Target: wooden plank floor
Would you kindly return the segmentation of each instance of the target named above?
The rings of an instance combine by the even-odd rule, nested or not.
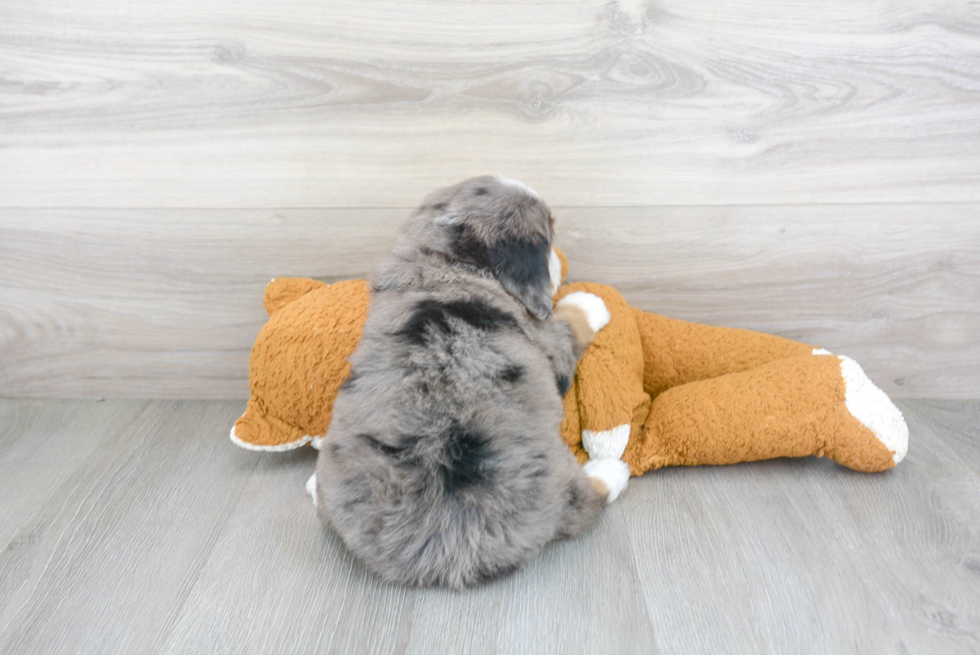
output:
[[[911,429],[909,456],[897,469],[879,476],[854,473],[825,460],[782,460],[734,466],[660,470],[636,480],[584,538],[555,545],[512,577],[465,593],[395,588],[375,581],[317,521],[302,486],[314,465],[313,450],[268,456],[235,448],[225,435],[244,404],[237,401],[111,401],[0,400],[0,652],[21,655],[36,653],[437,653],[978,653],[980,645],[980,401],[899,401]]]

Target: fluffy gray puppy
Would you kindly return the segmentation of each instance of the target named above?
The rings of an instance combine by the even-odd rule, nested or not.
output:
[[[336,399],[330,428],[321,443],[316,475],[308,482],[320,516],[366,566],[384,579],[401,584],[460,588],[496,578],[515,570],[554,539],[579,535],[593,523],[604,501],[613,499],[625,486],[629,471],[621,460],[596,460],[581,468],[559,436],[563,402],[580,355],[609,317],[602,300],[592,294],[571,294],[552,311],[552,297],[559,282],[560,266],[552,250],[554,222],[547,205],[529,188],[511,179],[483,176],[432,193],[409,218],[390,257],[378,268],[372,281],[372,303],[361,342],[351,358],[352,372]]]

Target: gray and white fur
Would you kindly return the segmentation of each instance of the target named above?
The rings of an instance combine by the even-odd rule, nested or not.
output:
[[[390,257],[379,266],[372,280],[372,303],[360,345],[351,357],[352,371],[335,401],[331,426],[323,439],[312,489],[320,517],[368,568],[387,581],[410,585],[461,588],[499,577],[517,569],[553,539],[580,535],[593,523],[605,499],[621,490],[628,474],[622,461],[606,462],[606,474],[594,467],[588,478],[559,436],[563,400],[580,356],[604,321],[594,318],[606,309],[596,296],[551,307],[555,287],[552,245],[554,222],[546,204],[530,189],[508,179],[482,176],[433,192],[407,221]]]

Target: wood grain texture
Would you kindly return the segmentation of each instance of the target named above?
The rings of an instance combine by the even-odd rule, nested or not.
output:
[[[113,432],[131,424],[145,408],[145,403],[110,403],[66,402],[58,405],[58,411],[51,411],[51,405],[40,402],[0,403],[0,523],[0,547],[7,547],[12,541],[18,528],[52,497],[64,492],[63,484],[70,483],[91,453],[99,448],[104,439],[113,439]],[[66,443],[70,443],[71,457],[60,454]]]
[[[253,340],[267,317],[262,306],[262,293],[271,277],[294,275],[314,276],[331,281],[368,275],[371,264],[382,257],[391,244],[404,211],[171,211],[49,211],[0,210],[0,350],[4,363],[0,395],[27,396],[247,397],[247,363]]]
[[[65,465],[57,460],[77,461],[79,466],[27,520],[20,521],[14,536],[0,555],[0,653],[141,653],[173,618],[172,614],[185,599],[256,462],[216,436],[225,434],[241,407],[231,403],[111,403],[106,411],[117,415],[108,421],[96,404],[90,403],[91,420],[101,420],[106,435],[96,448],[80,459],[73,446],[76,435],[67,432],[54,436],[59,449],[52,457],[52,468]],[[42,475],[30,487],[49,483]],[[135,420],[132,415],[135,407],[142,408]],[[59,409],[49,405],[46,411],[57,413]]]
[[[393,587],[375,580],[317,520],[302,485],[315,466],[312,450],[273,455],[247,452],[230,445],[226,430],[243,405],[239,402],[40,401],[0,400],[0,438],[0,462],[17,453],[21,441],[43,438],[53,444],[43,455],[57,476],[28,478],[6,490],[2,507],[31,508],[2,516],[13,523],[11,539],[0,542],[0,652],[7,653],[370,653],[815,653],[976,653],[980,641],[980,401],[899,401],[910,426],[910,454],[895,470],[881,474],[860,474],[819,459],[779,460],[734,466],[663,469],[634,480],[585,537],[552,546],[513,577],[463,593]],[[103,426],[104,437],[80,453],[76,447],[95,424]]]
[[[161,652],[170,653],[205,652],[214,653],[271,652],[308,653],[480,653],[599,652],[607,647],[623,653],[657,652],[639,645],[653,645],[653,633],[630,562],[630,546],[612,516],[583,539],[554,546],[513,577],[463,594],[440,590],[408,590],[379,582],[351,557],[337,537],[321,526],[302,487],[315,466],[315,453],[308,450],[279,457],[262,457],[212,556],[183,607]],[[616,588],[616,602],[593,590]],[[582,560],[590,561],[586,570],[577,568]]]
[[[0,217],[0,396],[26,396],[247,398],[247,364],[252,342],[266,318],[261,302],[264,286],[273,277],[297,274],[331,281],[368,275],[373,264],[385,255],[407,210],[6,210]],[[836,205],[759,207],[557,208],[559,244],[571,259],[571,279],[612,283],[634,306],[677,318],[776,333],[853,356],[879,385],[895,397],[980,397],[980,205],[947,203],[938,205]]]
[[[307,449],[270,458],[256,458],[257,467],[244,490],[211,557],[161,644],[161,652],[265,653],[312,653],[397,652],[394,646],[404,640],[413,605],[406,590],[385,586],[365,572],[344,549],[339,539],[322,528],[303,486],[315,468],[315,451]]]
[[[596,206],[955,201],[980,201],[980,9],[977,4],[929,0],[862,5],[839,1],[791,5],[773,0],[752,0],[729,5],[705,0],[541,0],[521,3],[438,0],[231,2],[224,0],[119,3],[103,0],[72,5],[48,0],[27,3],[5,0],[0,5],[0,206],[17,207],[406,207],[431,189],[485,171],[520,177],[561,206]]]
[[[959,419],[938,424],[934,407],[910,401],[899,404],[910,422],[910,456],[893,471],[875,476],[845,470],[828,461],[783,460],[730,467],[662,470],[663,475],[645,476],[631,490],[627,524],[639,574],[658,633],[660,647],[667,652],[776,652],[783,653],[872,652],[975,653],[980,647],[980,588],[976,556],[980,548],[980,509],[976,491],[980,486],[973,458],[952,446],[959,440],[977,441],[977,403],[945,403],[941,407],[954,412]]]

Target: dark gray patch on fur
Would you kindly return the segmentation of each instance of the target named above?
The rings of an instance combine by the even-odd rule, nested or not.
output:
[[[486,482],[491,474],[492,455],[488,447],[488,440],[478,433],[469,431],[454,423],[449,429],[445,439],[448,463],[441,467],[442,478],[447,493],[452,494],[474,485]]]
[[[521,365],[511,364],[502,370],[500,374],[500,379],[506,382],[513,383],[517,382],[524,375],[524,369]]]
[[[551,243],[539,234],[526,239],[508,238],[503,239],[489,248],[488,258],[491,269],[507,290],[523,301],[537,318],[546,318],[551,316],[550,274],[548,265]]]
[[[451,316],[459,318],[475,328],[483,330],[491,330],[506,327],[516,327],[517,323],[513,316],[479,300],[465,300],[445,303],[445,309]]]
[[[419,345],[426,343],[434,333],[449,333],[450,327],[445,309],[442,304],[434,300],[425,300],[416,305],[409,319],[405,324],[396,334],[414,344]]]
[[[417,345],[423,344],[435,334],[449,335],[454,332],[454,318],[476,329],[487,331],[510,326],[516,326],[516,322],[512,316],[478,300],[464,300],[445,302],[427,298],[416,305],[410,318],[396,334]]]
[[[450,226],[452,253],[458,261],[469,264],[480,269],[490,269],[490,259],[486,243],[478,239],[471,228],[465,224],[458,224]]]
[[[356,372],[352,369],[346,380],[343,383],[340,388],[343,390],[352,390],[356,382],[357,376]]]

